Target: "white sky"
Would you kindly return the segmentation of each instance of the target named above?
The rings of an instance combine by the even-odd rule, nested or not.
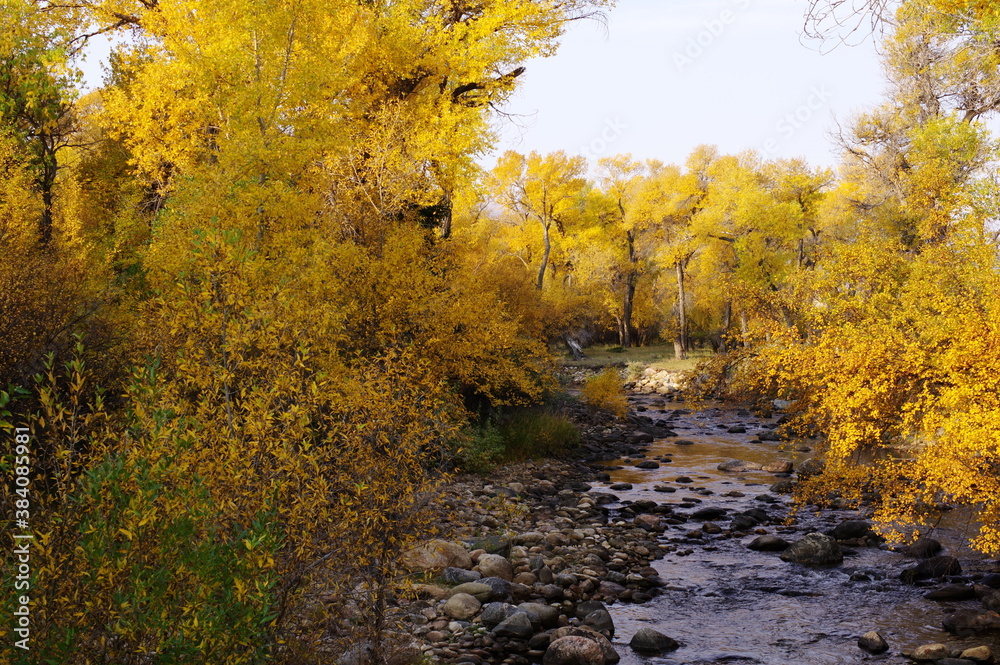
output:
[[[505,150],[550,152],[558,149],[595,158],[620,153],[681,164],[697,144],[715,144],[726,154],[753,148],[770,157],[805,157],[811,164],[833,166],[840,162],[829,136],[837,121],[846,122],[856,113],[879,104],[885,85],[873,38],[821,54],[819,43],[801,40],[805,0],[619,0],[619,6],[609,12],[607,27],[585,20],[572,25],[555,57],[529,61],[520,90],[504,111],[528,116],[502,124],[497,154]],[[483,166],[491,166],[496,154],[482,158]]]
[[[602,156],[624,153],[681,164],[697,144],[716,144],[726,154],[753,148],[770,157],[805,157],[811,164],[833,166],[839,162],[829,135],[837,120],[848,121],[857,112],[880,103],[884,82],[873,39],[820,54],[821,44],[800,39],[806,0],[622,0],[609,12],[606,26],[592,20],[572,23],[555,57],[529,61],[518,92],[504,110],[520,118],[498,121],[501,136],[496,152],[478,160],[489,168],[503,150],[551,152],[557,150],[586,155],[592,162]],[[111,44],[94,39],[83,67],[88,88],[102,84],[101,68]]]

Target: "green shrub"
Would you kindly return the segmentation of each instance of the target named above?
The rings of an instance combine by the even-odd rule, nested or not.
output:
[[[580,436],[578,429],[566,416],[546,409],[527,409],[512,414],[504,420],[500,429],[505,448],[505,456],[507,460],[515,461],[557,455],[579,444]]]

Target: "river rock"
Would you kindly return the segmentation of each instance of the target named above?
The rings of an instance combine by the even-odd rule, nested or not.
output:
[[[948,585],[924,594],[925,599],[936,601],[959,601],[968,600],[976,597],[975,588],[969,585],[961,584],[955,584],[953,585]],[[997,608],[988,608],[992,610]]]
[[[484,605],[480,617],[481,622],[488,627],[492,627],[497,625],[514,614],[515,607],[509,603],[497,602],[492,602]]]
[[[635,651],[644,654],[658,654],[677,649],[679,645],[676,641],[664,634],[649,628],[642,628],[635,633],[630,641],[629,646]]]
[[[650,460],[646,460],[634,465],[636,469],[651,470],[660,468],[660,464],[658,462]]]
[[[490,586],[477,582],[468,582],[453,587],[449,592],[449,597],[459,594],[467,594],[473,596],[481,603],[487,602],[491,599],[493,592]]]
[[[615,628],[612,617],[608,611],[604,610],[597,610],[587,615],[584,620],[584,624],[603,634],[609,638],[613,638],[615,634]]]
[[[738,472],[744,472],[760,470],[763,468],[761,464],[742,460],[732,459],[727,459],[718,465],[717,469],[721,471]]]
[[[983,663],[987,663],[992,662],[993,656],[989,647],[985,645],[981,645],[973,648],[965,649],[960,655],[961,658]]]
[[[595,641],[579,636],[568,636],[553,640],[545,651],[542,663],[546,665],[605,665],[605,655],[602,649]]]
[[[829,565],[843,563],[843,553],[838,543],[831,537],[825,534],[817,533],[811,533],[789,546],[780,556],[783,561],[808,565]]]
[[[948,632],[961,637],[984,633],[1000,632],[1000,615],[993,611],[986,611],[963,609],[946,615],[942,623],[943,628]]]
[[[776,474],[791,473],[793,470],[793,464],[789,461],[775,461],[764,465],[762,468],[763,471]]]
[[[794,491],[795,483],[790,479],[783,479],[776,482],[770,486],[769,491],[776,494],[789,494]]]
[[[845,540],[863,538],[871,532],[871,525],[868,521],[862,520],[848,520],[841,523],[828,533],[837,540]]]
[[[503,602],[510,602],[513,596],[513,589],[512,584],[508,581],[498,577],[483,577],[476,583],[486,585],[490,587],[492,592],[491,600]]]
[[[498,637],[511,637],[526,640],[530,638],[535,632],[534,628],[528,615],[524,612],[516,612],[497,625],[492,629],[492,633]]]
[[[452,567],[448,567],[443,570],[442,579],[449,584],[460,584],[479,580],[482,576],[481,572]]]
[[[889,645],[881,635],[876,631],[870,631],[862,636],[858,641],[858,646],[862,649],[870,653],[875,654],[883,653],[889,649]]]
[[[910,658],[917,661],[936,661],[950,656],[950,650],[946,645],[938,643],[920,645],[910,654]]]
[[[619,662],[620,656],[614,648],[609,639],[600,633],[587,626],[568,626],[559,628],[552,632],[552,642],[554,643],[560,639],[567,637],[576,637],[588,640],[598,645],[602,653],[604,663],[611,664]]]
[[[449,598],[443,608],[444,613],[450,617],[460,621],[471,619],[481,609],[481,604],[474,596],[464,593],[458,593]]]
[[[747,545],[748,549],[756,551],[784,551],[790,546],[789,542],[777,536],[768,534],[757,537],[752,542]]]
[[[633,521],[635,525],[647,531],[655,532],[664,530],[661,517],[657,515],[647,514],[640,514],[635,517]]]
[[[905,556],[921,559],[928,559],[938,554],[942,549],[941,543],[933,538],[924,537],[901,549],[900,552]]]
[[[821,474],[825,468],[825,463],[823,460],[814,457],[806,460],[799,464],[796,473],[799,478],[805,478]]]
[[[518,610],[526,612],[530,615],[537,616],[541,625],[547,627],[554,627],[558,626],[560,613],[559,610],[549,605],[539,603],[525,602],[517,606]]]
[[[904,583],[912,584],[919,580],[942,577],[948,575],[956,575],[961,574],[962,569],[959,561],[953,557],[949,556],[935,556],[920,562],[916,566],[903,570],[899,577]]]
[[[468,569],[472,567],[472,560],[470,554],[461,544],[442,540],[434,539],[418,545],[404,552],[400,560],[402,567],[411,572],[439,572],[449,567]]]
[[[495,554],[484,554],[480,556],[477,566],[483,577],[496,577],[509,582],[513,579],[514,573],[512,565],[505,557]]]

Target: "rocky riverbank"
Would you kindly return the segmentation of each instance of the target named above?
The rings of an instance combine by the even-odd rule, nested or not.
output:
[[[738,511],[723,505],[723,497],[744,497],[738,488],[715,494],[696,479],[680,476],[654,488],[655,495],[672,501],[630,498],[631,483],[610,481],[615,468],[647,472],[671,464],[671,455],[650,453],[653,441],[669,441],[672,446],[694,445],[672,426],[689,411],[673,407],[668,418],[651,418],[643,412],[682,398],[677,389],[635,384],[636,393],[648,395],[622,420],[576,411],[583,441],[574,459],[539,461],[505,467],[486,477],[462,477],[443,489],[441,524],[449,539],[430,541],[407,553],[405,565],[424,576],[398,608],[425,659],[462,665],[499,664],[596,665],[672,651],[679,646],[672,636],[648,627],[628,631],[626,647],[613,617],[623,607],[648,604],[658,596],[683,591],[661,577],[657,562],[665,557],[679,561],[692,554],[734,547],[748,556],[778,556],[789,565],[829,570],[867,550],[886,549],[867,520],[827,514],[821,522],[790,519],[784,493],[790,490],[798,473],[814,473],[816,463],[759,462],[719,458],[718,470],[737,479],[746,473],[767,471],[772,478],[771,491],[754,495],[752,505]],[[992,661],[991,645],[967,642],[1000,627],[1000,577],[982,566],[963,574],[960,561],[940,555],[932,540],[924,542],[897,555],[902,566],[893,585],[932,586],[926,598],[945,604],[944,628],[967,639],[964,644],[921,644],[905,653],[911,659],[953,665]],[[715,425],[728,432],[750,432],[756,444],[777,441],[773,422],[760,422],[745,412],[733,411],[737,421]],[[858,662],[872,654],[903,659],[903,650],[888,643],[877,631],[852,637]],[[847,568],[843,577],[858,585],[886,575],[883,571]],[[776,592],[788,597],[817,595],[783,586]],[[979,597],[985,607],[967,607]],[[906,565],[904,555],[922,558]]]

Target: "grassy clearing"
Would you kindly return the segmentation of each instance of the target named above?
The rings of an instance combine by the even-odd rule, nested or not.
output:
[[[599,345],[584,349],[587,357],[579,361],[573,361],[567,352],[562,362],[569,367],[600,367],[617,363],[640,362],[657,369],[678,370],[689,370],[694,368],[699,361],[712,357],[713,353],[710,348],[702,349],[695,349],[689,352],[689,358],[682,360],[675,358],[672,345],[654,345],[624,349],[620,346],[610,345]]]

